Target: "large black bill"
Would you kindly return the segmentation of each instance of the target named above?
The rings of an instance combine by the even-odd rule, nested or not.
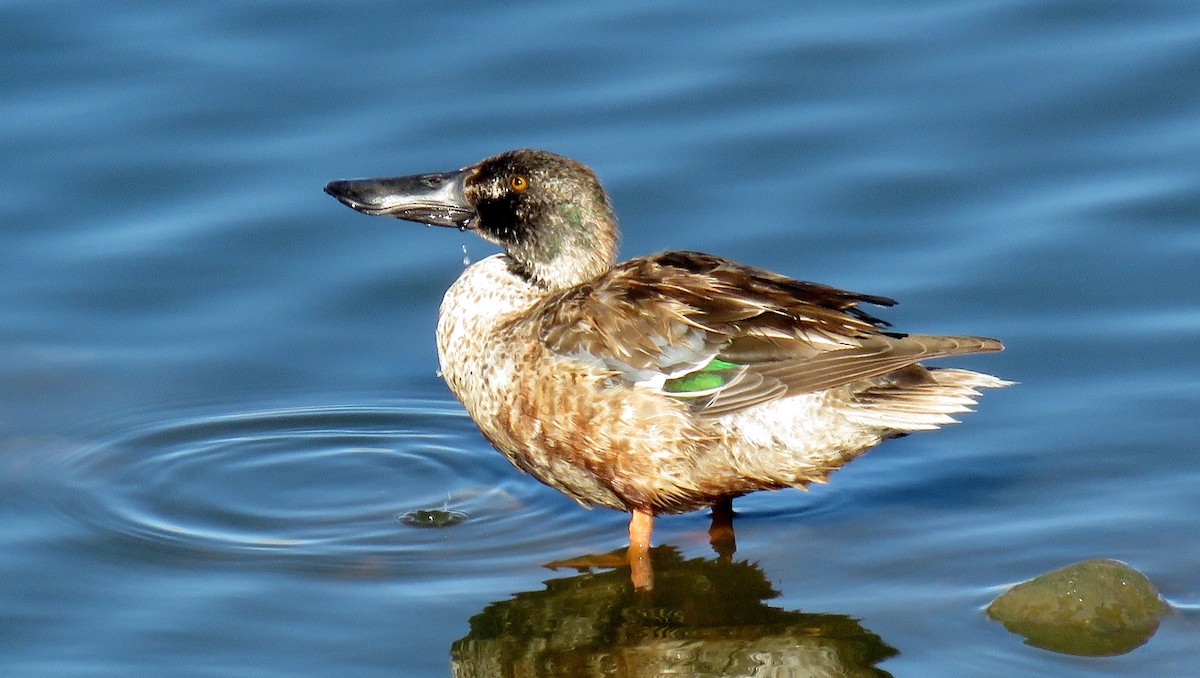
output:
[[[344,204],[358,211],[373,215],[388,215],[407,220],[439,226],[469,228],[473,226],[477,215],[474,206],[467,201],[464,192],[466,172],[461,171],[382,178],[329,181],[324,190]]]

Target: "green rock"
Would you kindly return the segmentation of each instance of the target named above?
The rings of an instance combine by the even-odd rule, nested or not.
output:
[[[1109,559],[1092,559],[1075,563],[1014,586],[994,600],[986,610],[989,616],[1003,623],[1009,631],[1024,636],[1030,645],[1062,653],[1091,656],[1108,656],[1126,653],[1143,644],[1156,632],[1161,618],[1169,609],[1152,584],[1143,574],[1123,563]]]

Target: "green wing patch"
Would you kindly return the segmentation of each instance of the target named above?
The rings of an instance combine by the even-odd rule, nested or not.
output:
[[[693,398],[711,395],[716,393],[743,372],[745,368],[741,365],[715,358],[701,368],[685,375],[666,381],[663,386],[664,392],[679,397]]]

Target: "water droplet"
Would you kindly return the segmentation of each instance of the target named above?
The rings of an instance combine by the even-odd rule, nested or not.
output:
[[[468,267],[471,263],[471,261],[468,254],[466,245],[465,243],[461,246],[463,254],[463,265]]]

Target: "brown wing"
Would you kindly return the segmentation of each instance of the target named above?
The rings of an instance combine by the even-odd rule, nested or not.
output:
[[[675,397],[688,398],[706,415],[722,414],[786,395],[821,390],[891,371],[930,357],[1001,349],[995,340],[958,337],[908,336],[885,332],[886,323],[857,308],[863,302],[890,307],[895,301],[801,281],[706,254],[691,252],[667,252],[623,262],[593,281],[551,296],[533,313],[543,341],[553,352],[602,365],[632,384],[661,389]]]

